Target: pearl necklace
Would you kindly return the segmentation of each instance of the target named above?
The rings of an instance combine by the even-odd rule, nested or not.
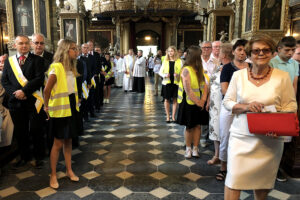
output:
[[[251,80],[252,78],[255,82],[256,81],[257,84],[261,83],[259,82],[261,81],[267,77],[271,71],[271,67],[269,65],[268,68],[269,68],[267,73],[264,75],[260,77],[256,77],[254,76],[252,70],[252,66],[250,69],[250,74]]]

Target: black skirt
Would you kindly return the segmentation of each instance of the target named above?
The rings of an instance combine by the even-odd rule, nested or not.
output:
[[[174,100],[175,99],[176,101],[178,94],[178,85],[174,84],[168,84],[166,85],[162,85],[162,89],[163,93],[162,94],[164,99],[170,100]]]
[[[116,78],[112,77],[110,78],[106,81],[105,82],[105,86],[108,86],[114,84],[115,79]]]
[[[202,111],[201,108],[196,105],[189,105],[186,101],[186,95],[185,90],[183,94],[183,99],[179,106],[178,112],[177,119],[176,123],[186,126],[189,129],[193,128],[198,125],[207,125],[209,120],[209,115],[207,111],[206,112],[205,107]]]
[[[145,91],[145,81],[144,77],[134,77],[132,90],[133,92],[144,93]]]
[[[75,95],[74,93],[70,95],[69,96],[72,116],[68,117],[60,118],[50,118],[49,123],[49,133],[53,136],[58,139],[70,139],[75,138],[82,134],[82,120],[79,113],[76,109],[76,104]]]

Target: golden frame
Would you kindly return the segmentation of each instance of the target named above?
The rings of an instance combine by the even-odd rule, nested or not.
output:
[[[280,29],[261,29],[259,28],[260,18],[260,14],[261,0],[253,0],[252,17],[252,27],[250,31],[246,32],[245,33],[246,6],[243,6],[242,23],[242,37],[246,39],[250,39],[254,34],[259,33],[269,34],[276,41],[278,41],[285,35],[288,28],[289,23],[288,22],[288,12],[289,6],[287,2],[288,1],[282,0],[282,1]],[[246,5],[247,1],[248,0],[243,0],[244,5]]]
[[[227,10],[223,9],[225,10],[215,10],[210,13],[208,26],[207,33],[211,33],[208,36],[207,40],[211,41],[215,41],[216,39],[216,20],[217,16],[228,16],[230,17],[229,22],[229,26],[228,41],[230,41],[233,39],[234,25],[234,14],[233,10],[225,9]]]
[[[82,43],[81,42],[81,38],[83,37],[83,41],[84,41],[84,37],[81,32],[83,31],[81,29],[80,31],[81,21],[83,18],[84,17],[83,14],[73,13],[61,13],[60,16],[60,38],[64,38],[65,33],[64,30],[64,25],[63,21],[66,19],[75,19],[76,21],[76,35],[77,37],[75,42],[78,44]]]
[[[13,49],[12,48],[14,41],[16,35],[15,35],[13,7],[12,0],[6,0],[5,3],[6,3],[7,19],[8,35],[9,39],[8,46],[9,49]],[[40,17],[39,4],[39,0],[30,0],[32,1],[33,27],[34,33],[40,33],[41,28],[40,27]],[[49,11],[50,7],[49,6],[49,0],[45,0],[46,17],[46,21],[47,25],[46,24],[47,33],[47,37],[44,39],[47,41],[45,42],[50,44],[51,39],[50,20],[50,16]],[[30,38],[32,37],[30,36],[29,36]]]
[[[111,43],[114,44],[113,35],[114,29],[91,29],[87,31],[90,32],[99,32],[110,31],[111,35],[110,33],[111,39]]]

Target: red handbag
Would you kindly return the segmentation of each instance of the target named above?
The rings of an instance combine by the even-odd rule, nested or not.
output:
[[[276,134],[278,136],[299,136],[299,123],[298,118],[296,113],[247,113],[247,117],[249,132],[253,134],[257,134],[266,135],[270,133]]]

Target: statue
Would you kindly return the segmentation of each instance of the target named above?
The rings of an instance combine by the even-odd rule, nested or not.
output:
[[[217,34],[221,35],[220,40],[222,42],[226,42],[226,38],[229,37],[227,35],[229,34],[224,32],[226,31],[221,31],[221,32]]]

